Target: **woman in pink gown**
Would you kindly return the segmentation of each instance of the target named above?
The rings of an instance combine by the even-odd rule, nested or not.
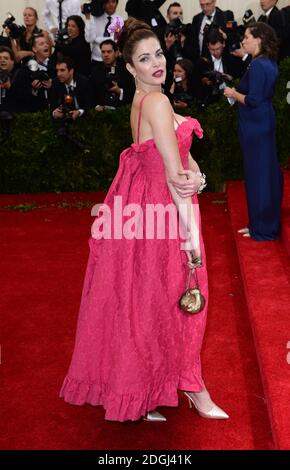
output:
[[[128,69],[136,78],[136,93],[132,104],[131,123],[134,143],[121,153],[119,169],[92,227],[92,235],[89,241],[90,251],[80,307],[75,346],[71,364],[60,393],[66,402],[77,405],[102,405],[106,411],[104,419],[118,421],[145,419],[151,421],[166,421],[165,417],[155,410],[159,406],[178,406],[178,390],[183,390],[200,415],[208,418],[225,419],[229,416],[212,402],[202,379],[200,354],[206,321],[208,291],[205,253],[201,233],[198,253],[192,249],[191,218],[187,227],[189,235],[185,249],[181,249],[182,236],[170,237],[169,217],[164,217],[160,232],[160,225],[148,237],[149,216],[147,212],[148,205],[173,206],[182,220],[182,206],[198,205],[196,193],[202,181],[198,166],[189,153],[193,132],[201,139],[203,130],[195,119],[176,117],[168,100],[161,92],[161,85],[165,80],[166,62],[157,37],[146,24],[131,18],[126,21],[119,42]],[[178,307],[178,301],[185,290],[188,271],[192,266],[192,254],[201,256],[202,264],[198,269],[199,285],[207,301],[203,311],[193,316],[185,313]],[[109,213],[111,222],[104,228],[104,215]],[[123,224],[121,228],[112,225],[118,220]],[[134,236],[129,236],[135,226]],[[146,215],[141,221],[140,214]],[[132,212],[135,216],[132,225]]]

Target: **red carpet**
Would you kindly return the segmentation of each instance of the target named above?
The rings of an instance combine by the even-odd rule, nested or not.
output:
[[[233,229],[235,233],[241,268],[253,332],[268,409],[271,422],[274,441],[277,449],[290,449],[290,366],[287,362],[287,355],[290,349],[290,318],[289,314],[290,296],[290,266],[286,246],[289,250],[289,238],[286,241],[287,233],[289,237],[289,229],[285,225],[288,219],[285,210],[289,209],[290,192],[289,175],[287,173],[283,209],[283,240],[273,242],[256,242],[250,239],[246,239],[237,233],[237,229],[243,227],[247,222],[246,202],[243,183],[239,182],[228,183],[228,191],[229,205]]]
[[[208,258],[210,290],[211,294],[208,323],[203,353],[204,377],[213,399],[229,413],[230,421],[205,420],[189,409],[184,397],[180,396],[180,408],[160,409],[168,418],[167,423],[152,424],[144,422],[119,424],[103,421],[103,408],[70,406],[58,398],[59,390],[68,367],[73,347],[75,328],[88,249],[87,241],[92,221],[89,208],[83,208],[88,200],[96,202],[99,196],[90,194],[0,196],[0,205],[19,204],[35,203],[44,206],[27,212],[0,210],[0,244],[2,268],[0,274],[1,293],[0,298],[1,324],[0,340],[2,353],[0,402],[1,406],[0,449],[162,449],[273,449],[272,436],[263,394],[236,250],[224,196],[207,193],[201,199],[204,234]],[[280,359],[275,355],[274,376],[286,356],[284,349],[286,344],[280,343]],[[275,319],[271,320],[272,327],[283,329],[281,312],[276,310]],[[285,379],[280,371],[281,384]],[[68,207],[71,200],[74,207]],[[278,386],[277,395],[282,392]],[[65,199],[66,204],[58,204]]]

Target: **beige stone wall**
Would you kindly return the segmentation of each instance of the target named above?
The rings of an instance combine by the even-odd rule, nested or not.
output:
[[[38,11],[41,18],[41,12],[44,4],[44,0],[0,0],[0,20],[2,25],[5,14],[9,11],[13,13],[16,18],[18,23],[22,23],[22,11],[27,6],[35,7]],[[220,8],[233,10],[237,19],[241,19],[246,9],[250,8],[255,12],[256,16],[261,13],[260,4],[259,0],[217,0],[217,4]],[[191,22],[192,16],[200,11],[199,4],[199,0],[179,0],[179,3],[182,4],[184,11],[184,18],[185,22]],[[119,0],[118,12],[123,15],[125,15],[125,8],[126,0]],[[175,0],[167,0],[161,10],[165,15],[167,7]],[[278,0],[278,6],[282,7],[290,4],[289,0]],[[80,0],[80,3],[85,3],[86,0]]]

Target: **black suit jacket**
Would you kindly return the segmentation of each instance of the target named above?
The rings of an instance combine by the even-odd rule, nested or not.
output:
[[[15,86],[15,84],[20,68],[18,65],[15,65],[13,69],[9,75],[9,79],[11,84],[11,86],[9,90],[0,89],[1,99],[0,107],[0,111],[6,111],[12,113],[17,111],[18,109],[18,99],[17,90]]]
[[[284,26],[283,17],[280,10],[275,6],[274,7],[269,16],[267,21],[264,21],[265,22],[271,26],[275,31],[280,41],[282,42],[284,38]],[[261,15],[258,20],[259,21],[263,21],[265,16],[266,15]]]
[[[106,76],[108,69],[102,61],[93,69],[92,74],[90,80],[90,87],[92,91],[92,102],[93,106],[100,105],[109,105],[120,106],[128,104],[132,102],[135,91],[135,87],[133,77],[127,70],[123,59],[119,58],[116,64],[116,74],[118,86],[124,91],[123,100],[119,100],[118,95],[116,95],[116,100],[113,104],[106,101]]]
[[[283,51],[282,49],[283,56],[285,56],[289,57],[290,55],[290,6],[287,6],[281,10],[284,26],[284,32]]]
[[[144,21],[152,27],[151,21],[154,17],[157,23],[157,27],[161,27],[167,24],[163,16],[159,10],[160,7],[164,4],[166,0],[152,0],[154,1],[146,0],[128,0],[125,8],[128,15],[140,20]]]
[[[202,53],[200,54],[199,39],[199,35],[202,23],[205,15],[201,12],[193,17],[191,31],[188,35],[185,47],[186,52],[186,56],[194,62],[200,57],[200,55],[206,55],[207,51],[205,40],[202,47]],[[233,12],[229,10],[223,11],[217,7],[212,23],[222,28],[225,28],[227,21],[234,21],[234,16]]]
[[[81,75],[75,74],[74,81],[75,79],[76,85],[73,95],[76,99],[75,104],[75,109],[81,109],[86,110],[90,108],[91,104],[91,95],[89,85],[89,80],[85,77]],[[56,77],[53,81],[50,93],[50,108],[52,112],[61,105],[62,105],[64,101],[64,97],[67,93],[66,86],[62,83]]]
[[[211,94],[212,87],[202,84],[201,80],[205,77],[207,72],[214,71],[214,66],[212,58],[209,53],[205,56],[200,57],[196,64],[195,69],[195,74],[196,86],[197,94],[198,98],[203,98]],[[223,72],[231,76],[235,79],[239,78],[243,75],[247,68],[247,64],[240,59],[231,55],[225,51],[222,57]]]
[[[50,89],[39,88],[41,89],[35,90],[31,87],[32,81],[31,73],[28,68],[26,63],[23,63],[20,68],[16,75],[13,86],[13,97],[14,107],[16,112],[35,112],[47,110],[49,109],[49,101]],[[52,58],[50,58],[47,68],[47,73],[52,80],[55,76],[55,66],[54,62]]]

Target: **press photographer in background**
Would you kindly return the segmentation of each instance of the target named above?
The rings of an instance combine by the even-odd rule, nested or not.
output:
[[[89,80],[85,77],[75,72],[73,60],[69,57],[59,58],[56,64],[56,68],[57,78],[54,79],[52,84],[50,96],[50,107],[53,119],[66,119],[75,120],[81,117],[90,106]]]
[[[80,4],[80,0],[45,0],[45,5],[42,14],[44,23],[47,29],[52,35],[53,38],[58,31],[63,29],[65,25],[68,16],[81,14]]]
[[[40,29],[37,25],[38,19],[38,15],[37,10],[31,7],[24,8],[23,17],[24,26],[19,26],[15,24],[15,19],[13,22],[11,17],[9,21],[6,20],[7,28],[7,33],[11,41],[11,47],[14,53],[17,62],[21,61],[33,56],[32,45],[33,37],[37,35],[42,34],[47,40],[50,45],[52,45],[48,32]]]
[[[67,18],[66,22],[65,29],[62,33],[58,35],[55,45],[55,50],[54,54],[58,57],[61,55],[66,57],[68,56],[72,58],[74,62],[74,67],[76,72],[88,77],[89,77],[91,70],[91,52],[90,45],[86,41],[84,36],[85,24],[82,18],[77,15],[72,15]]]
[[[282,13],[277,7],[278,0],[260,0],[260,5],[263,13],[258,19],[259,22],[263,22],[267,24],[273,28],[276,33],[278,39],[279,49],[281,51],[285,37],[285,29],[286,23]],[[280,53],[278,58],[282,58]]]
[[[244,49],[242,45],[242,40],[243,42],[245,32],[248,27],[257,22],[251,9],[245,11],[242,21],[244,22],[239,26],[235,21],[231,21],[227,22],[225,32],[227,36],[227,44],[230,54],[237,58],[241,59],[240,66],[241,64],[241,70],[239,74],[239,78],[244,74],[252,59],[251,55],[247,53]]]
[[[22,64],[19,72],[16,78],[15,84],[18,97],[18,110],[22,112],[36,112],[50,109],[49,108],[49,92],[52,85],[52,80],[55,76],[55,67],[54,62],[51,58],[51,48],[46,37],[41,34],[32,38],[32,49],[34,56],[29,59],[25,64]]]
[[[193,17],[190,34],[188,34],[185,45],[186,57],[193,61],[194,64],[199,58],[207,53],[207,46],[206,35],[209,28],[214,26],[222,29],[226,27],[227,21],[234,21],[234,16],[233,12],[229,10],[223,11],[216,6],[216,0],[199,0],[202,12]]]
[[[226,41],[218,28],[212,28],[207,37],[207,52],[205,56],[202,56],[196,64],[196,93],[199,101],[205,105],[215,102],[223,95],[223,88],[232,82],[234,78],[238,78],[243,74],[244,68],[242,60],[230,54],[226,48]]]
[[[98,67],[94,69],[90,80],[92,93],[92,101],[93,105],[97,111],[104,111],[107,107],[115,109],[123,105],[130,104],[132,101],[135,91],[135,85],[131,75],[127,70],[124,61],[119,55],[117,44],[111,39],[107,39],[100,44],[101,52],[103,61]]]
[[[184,46],[187,34],[189,30],[189,25],[183,23],[183,11],[181,5],[177,2],[173,2],[175,3],[170,4],[167,11],[167,17],[168,21],[167,25],[163,28],[162,45],[166,44],[164,49],[166,57],[167,63],[167,68],[171,66],[173,68],[175,63],[179,60],[184,59]]]
[[[116,16],[116,11],[119,0],[94,0],[89,4],[82,5],[82,11],[85,16],[85,39],[90,44],[92,53],[91,56],[93,68],[102,62],[102,57],[100,49],[100,45],[106,38],[110,38],[110,34],[108,30],[109,27]]]
[[[13,52],[10,48],[4,46],[0,46],[0,120],[8,120],[13,118],[12,113],[17,110],[17,96],[15,92],[15,79],[20,68],[17,66]]]
[[[141,20],[145,22],[152,27],[155,33],[159,36],[158,31],[159,28],[163,28],[166,24],[166,22],[162,14],[159,9],[164,4],[166,0],[128,0],[125,9],[129,17],[133,17],[137,19]]]
[[[193,71],[193,65],[190,60],[186,59],[182,59],[175,64],[174,69],[174,79],[170,89],[170,93],[172,97],[172,101],[175,108],[185,108],[189,106],[193,101],[194,96],[195,92],[194,88]]]

